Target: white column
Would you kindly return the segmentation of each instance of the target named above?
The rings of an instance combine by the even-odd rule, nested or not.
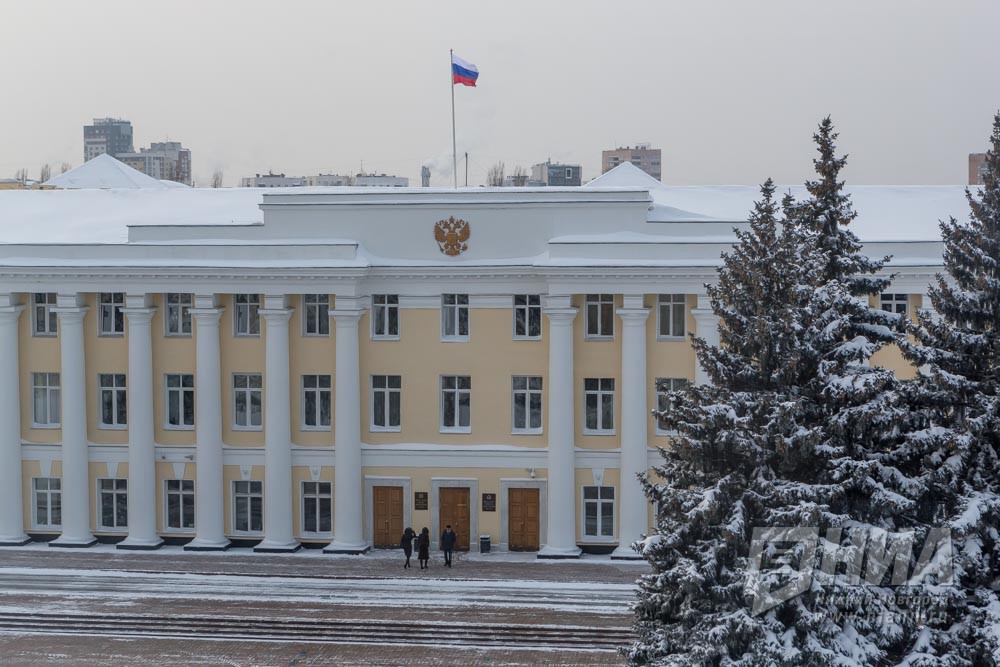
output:
[[[264,410],[265,460],[264,508],[264,538],[253,551],[270,553],[295,551],[302,547],[293,537],[292,487],[290,419],[289,322],[292,312],[284,296],[265,295],[263,308],[259,312],[266,324],[265,343]]]
[[[705,295],[699,295],[697,306],[692,312],[696,325],[696,335],[711,345],[719,346],[718,317],[714,314],[709,297]],[[711,384],[711,379],[696,359],[695,384],[700,385]]]
[[[573,323],[578,309],[570,306],[570,296],[552,296],[547,298],[545,312],[549,320],[548,430],[547,485],[548,509],[546,543],[538,553],[538,558],[578,558],[582,552],[576,543],[576,524],[574,388]]]
[[[19,378],[18,321],[24,306],[17,304],[14,293],[0,294],[0,375],[0,546],[20,546],[30,541],[23,528],[22,477]]]
[[[643,307],[643,295],[625,295],[622,309],[617,311],[623,323],[622,348],[622,364],[619,516],[619,545],[612,554],[612,559],[640,559],[640,555],[631,548],[632,543],[648,532],[648,502],[637,477],[646,473],[648,465],[648,449],[647,427],[648,421],[647,398],[650,387],[647,382],[646,361],[646,326],[649,310]]]
[[[224,495],[221,379],[219,321],[222,309],[216,308],[215,295],[195,295],[195,307],[190,311],[194,320],[196,343],[196,370],[195,383],[196,405],[196,480],[195,515],[196,537],[183,548],[192,551],[219,551],[228,549],[230,542],[225,536],[224,521]]]
[[[157,490],[155,464],[151,321],[155,312],[145,294],[127,294],[126,307],[123,311],[127,319],[128,331],[128,358],[127,395],[129,442],[128,513],[128,537],[117,545],[117,549],[136,550],[151,550],[159,548],[164,543],[156,531],[156,504]]]
[[[335,388],[335,430],[334,541],[323,550],[328,553],[342,553],[359,554],[367,552],[369,547],[363,536],[363,478],[360,433],[360,394],[358,328],[360,318],[364,312],[358,300],[337,296],[334,309],[330,311],[335,320],[336,331]]]
[[[82,295],[74,294],[67,295],[59,294],[55,311],[58,315],[61,360],[60,383],[61,387],[62,479],[62,534],[48,545],[55,547],[87,547],[97,543],[90,529],[91,496],[90,491],[86,403],[86,379],[83,322],[88,309],[83,303]]]

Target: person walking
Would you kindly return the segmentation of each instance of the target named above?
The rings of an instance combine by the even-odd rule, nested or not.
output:
[[[428,569],[430,541],[428,528],[424,527],[419,535],[417,539],[418,559],[420,565],[420,569]]]
[[[452,567],[452,555],[457,539],[457,535],[452,529],[451,525],[447,525],[445,531],[442,533],[440,542],[441,548],[444,553],[446,567]]]
[[[411,568],[410,561],[413,549],[413,541],[417,534],[409,527],[407,527],[404,532],[401,539],[400,544],[403,550],[406,559],[404,565],[404,569]]]

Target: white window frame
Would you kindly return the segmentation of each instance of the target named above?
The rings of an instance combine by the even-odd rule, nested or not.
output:
[[[232,395],[232,431],[261,431],[263,427],[264,414],[263,393],[263,374],[255,372],[234,372],[231,379]],[[242,392],[245,396],[248,424],[243,426],[237,423],[237,396]],[[260,409],[261,417],[259,425],[252,425],[252,395],[255,391],[260,394]],[[250,387],[250,378],[255,376],[260,378],[260,387]],[[237,378],[243,376],[247,378],[246,387],[237,387]]]
[[[692,384],[692,381],[685,378],[656,378],[654,385],[656,396],[656,407],[658,411],[665,409],[666,397],[669,392],[680,390]],[[678,431],[661,428],[661,423],[659,419],[654,416],[655,430],[656,435],[664,436],[675,435]],[[665,390],[661,389],[662,383],[669,383],[669,388]]]
[[[685,340],[687,335],[687,294],[657,294],[657,340],[663,340],[676,341]],[[680,325],[680,334],[675,333],[677,324],[675,310],[677,306],[681,306]],[[669,333],[663,333],[665,322]]]
[[[528,435],[543,434],[544,415],[543,380],[542,376],[532,376],[519,375],[512,376],[511,411],[511,434]],[[517,426],[516,411],[516,402],[518,394],[523,394],[525,406],[525,424],[522,428]],[[531,415],[531,407],[532,397],[537,399],[539,411],[539,425],[535,427],[530,427]],[[519,378],[525,380],[523,390],[517,386]],[[532,380],[537,380],[537,388],[532,388]]]
[[[401,375],[373,374],[370,378],[370,419],[369,432],[400,432],[402,419],[401,384]],[[400,423],[394,426],[389,423],[391,413],[390,404],[393,393],[398,396],[399,408],[399,419]],[[383,418],[386,425],[377,425],[376,420],[376,393],[385,393],[383,402],[384,410]],[[385,378],[385,387],[376,387],[376,378]],[[390,387],[390,378],[398,378],[400,387]]]
[[[232,295],[233,303],[233,331],[235,337],[252,338],[260,337],[260,318],[259,313],[260,305],[260,295],[248,293],[236,293]],[[246,311],[246,317],[247,331],[243,332],[240,331],[240,311]],[[252,331],[254,322],[256,322],[256,332]]]
[[[583,434],[588,435],[616,435],[615,418],[617,381],[613,378],[584,378],[583,407]],[[597,428],[590,428],[587,424],[587,397],[595,394],[597,398]],[[611,428],[605,428],[602,420],[604,397],[611,395],[611,414],[612,424]],[[587,389],[587,380],[597,380],[599,389]],[[605,383],[611,381],[611,389],[605,389]]]
[[[232,535],[251,535],[255,536],[263,534],[264,520],[264,509],[263,482],[259,480],[233,480],[231,488],[231,519]],[[241,530],[237,528],[237,500],[240,496],[248,498],[247,509],[248,513],[247,518],[248,530]],[[252,523],[253,514],[252,509],[254,499],[259,499],[260,511],[260,529],[252,529]],[[243,483],[249,484],[247,494],[237,494],[238,485]],[[253,491],[255,484],[258,491]]]
[[[51,308],[57,305],[57,293],[31,293],[32,315],[32,336],[37,337],[55,337],[58,333],[58,319],[56,315],[51,312]],[[39,322],[41,321],[43,325],[43,330],[39,332]]]
[[[164,378],[164,430],[178,430],[187,431],[194,430],[196,426],[196,412],[195,379],[193,374],[183,373],[165,373]],[[170,424],[170,403],[172,394],[176,394],[179,414],[181,424]],[[191,396],[191,424],[185,424],[184,405],[184,397],[188,392]],[[172,387],[170,382],[172,378],[177,378],[178,386]],[[190,386],[185,385],[185,378],[190,378]]]
[[[193,295],[189,293],[163,293],[164,309],[164,337],[190,338],[193,334],[192,317],[189,310],[193,307]],[[171,330],[171,324],[172,320],[171,315],[176,312],[176,320],[179,330]]]
[[[472,406],[471,393],[471,375],[441,375],[439,382],[439,398],[440,408],[439,415],[440,433],[471,433]],[[445,424],[445,404],[449,399],[445,394],[453,394],[455,425],[449,426]],[[464,426],[460,425],[460,410],[461,396],[464,394],[468,396],[469,408],[469,423]],[[455,388],[445,388],[446,379],[455,379]],[[468,388],[458,388],[460,379],[468,379]]]
[[[892,292],[888,292],[880,294],[879,305],[882,310],[893,313],[901,314],[905,317],[909,317],[909,294]]]
[[[31,509],[32,525],[34,529],[48,529],[61,528],[61,515],[62,511],[61,494],[61,477],[34,477],[32,481],[32,502]],[[59,496],[60,522],[53,522],[53,496]],[[38,509],[40,496],[44,498],[46,522],[38,522]],[[46,489],[39,488],[39,482],[44,480]],[[52,489],[54,481],[59,488]]]
[[[445,342],[465,342],[470,339],[471,327],[471,312],[469,304],[469,294],[443,294],[441,298],[441,340]],[[455,329],[454,333],[449,333],[447,325],[449,312],[453,312]],[[461,316],[463,309],[465,312],[466,330],[465,334],[460,333],[461,329]]]
[[[59,372],[32,372],[32,428],[39,429],[56,429],[61,428],[61,378]],[[39,422],[35,420],[38,410],[38,400],[40,391],[44,394],[45,410],[48,421],[44,422]],[[56,408],[53,410],[53,396],[56,397]]]
[[[332,376],[324,374],[303,374],[300,380],[300,400],[301,408],[300,413],[302,431],[330,431],[333,418],[333,401]],[[307,424],[307,403],[306,398],[308,393],[315,393],[315,407],[316,413],[312,416],[317,423],[312,425]],[[328,406],[329,423],[322,425],[322,403],[324,396]],[[315,378],[315,386],[307,387],[307,378]],[[326,381],[326,386],[322,387],[324,377]]]
[[[123,532],[128,529],[128,482],[126,478],[104,477],[96,479],[97,521],[99,529],[104,531]],[[112,506],[113,522],[110,526],[104,522],[103,509],[104,494],[112,494]],[[125,524],[117,524],[118,510],[118,503],[123,501],[125,505]],[[103,485],[105,481],[113,482],[111,489],[104,490]]]
[[[196,532],[196,507],[195,484],[194,480],[174,479],[164,480],[163,515],[163,532],[186,533]],[[180,526],[170,526],[170,504],[172,496],[176,498],[180,504],[179,511]],[[184,496],[190,496],[191,500],[190,516],[191,526],[185,526]],[[178,488],[174,490],[170,488],[173,483],[177,483]]]
[[[127,387],[127,377],[125,373],[98,373],[98,428],[105,430],[123,430],[128,428]],[[104,409],[106,397],[110,399],[112,407],[112,414],[113,422],[104,422]],[[120,417],[119,413],[121,405],[124,405],[124,421],[119,421]]]
[[[401,323],[399,300],[399,296],[394,294],[373,294],[371,298],[371,339],[376,340],[399,340]],[[390,313],[395,311],[395,318],[396,328],[395,332],[391,331],[390,322]],[[384,330],[380,333],[378,325],[381,320]]]
[[[333,517],[333,482],[326,480],[303,480],[300,485],[300,534],[305,537],[327,537],[332,535]],[[317,511],[316,518],[318,523],[321,515],[320,508],[321,504],[325,502],[329,504],[330,514],[330,530],[326,531],[309,530],[307,525],[306,504],[307,499],[314,499],[317,504]],[[312,492],[307,491],[307,485],[316,485],[316,490]],[[327,485],[328,491],[320,491],[321,485]]]
[[[514,340],[540,340],[542,336],[542,308],[540,295],[534,294],[520,294],[512,296],[512,335]],[[523,335],[518,334],[518,312],[523,312],[525,326]],[[532,319],[537,319],[538,329],[538,335],[530,335]],[[524,303],[518,304],[518,298],[523,299]]]
[[[606,484],[598,485],[591,484],[582,486],[580,491],[581,503],[581,534],[585,542],[615,542],[617,529],[617,515],[615,503],[617,502],[617,492],[614,486]],[[604,504],[611,504],[611,535],[602,535],[603,522],[601,509]],[[587,504],[594,504],[596,512],[596,534],[587,534]],[[586,492],[587,488],[597,488],[598,499],[586,499]],[[610,499],[605,499],[600,496],[602,488],[611,488],[613,497]]]
[[[586,294],[584,298],[585,308],[585,314],[584,331],[586,340],[597,341],[610,341],[614,339],[615,325],[615,312],[614,294],[600,293],[602,294]],[[611,311],[610,326],[610,332],[604,331],[602,325],[602,314],[606,308]],[[598,333],[590,334],[592,317],[596,317]]]
[[[330,337],[330,307],[329,294],[303,294],[301,298],[302,304],[302,332],[304,337]],[[314,312],[317,331],[310,332],[308,324],[310,312]]]
[[[125,327],[123,310],[125,305],[124,292],[98,292],[98,316],[97,320],[98,326],[98,335],[102,337],[123,337]],[[110,331],[104,329],[105,317],[106,311],[110,314],[112,328]],[[120,331],[118,328],[120,322]]]
[[[573,169],[571,168],[566,168],[565,171],[565,178],[568,179],[572,179],[573,177]]]

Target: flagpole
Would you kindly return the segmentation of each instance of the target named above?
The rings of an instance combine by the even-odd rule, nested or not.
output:
[[[454,179],[453,183],[454,188],[457,189],[457,151],[455,121],[455,105],[453,67],[453,50],[449,49],[449,76],[451,91],[452,130],[453,146],[453,175]]]

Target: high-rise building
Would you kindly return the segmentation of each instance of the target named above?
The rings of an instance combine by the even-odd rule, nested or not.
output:
[[[116,157],[120,154],[133,152],[133,135],[132,126],[129,120],[109,118],[95,118],[92,125],[84,126],[84,162],[88,161],[102,154],[108,153]]]
[[[968,159],[968,185],[984,185],[983,175],[985,171],[986,153],[970,153]]]
[[[629,162],[654,178],[661,181],[661,149],[653,149],[647,142],[634,147],[628,146],[615,149],[602,151],[602,173],[605,173],[625,162]]]
[[[307,179],[304,177],[289,177],[282,173],[277,174],[270,172],[267,174],[257,174],[253,177],[245,177],[241,179],[241,187],[261,188],[282,187],[299,187],[307,184]]]
[[[143,148],[138,152],[125,152],[116,154],[115,157],[129,166],[147,175],[160,180],[167,180],[179,182],[188,185],[192,185],[191,151],[183,147],[180,142],[154,142],[147,148]]]
[[[527,184],[529,186],[581,186],[581,166],[576,164],[553,163],[548,159],[546,162],[533,165],[531,169],[531,177]]]

